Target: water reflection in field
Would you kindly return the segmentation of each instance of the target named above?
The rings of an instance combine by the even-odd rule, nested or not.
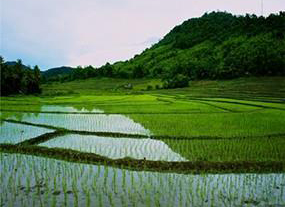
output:
[[[53,147],[64,148],[82,151],[83,152],[89,152],[94,153],[111,158],[115,159],[119,158],[130,157],[138,159],[156,160],[171,161],[185,161],[185,159],[178,154],[174,152],[163,142],[158,140],[148,139],[140,139],[122,138],[100,137],[94,136],[72,135],[67,135],[53,139],[41,144],[41,146]]]
[[[15,144],[23,141],[29,139],[33,138],[46,133],[53,132],[53,130],[51,130],[39,127],[30,126],[19,124],[4,122],[3,122],[0,127],[0,143],[8,143]]]
[[[130,205],[135,206],[270,206],[285,205],[285,174],[222,174],[188,175],[169,173],[147,172],[139,172],[102,166],[71,163],[51,159],[20,155],[0,153],[0,169],[1,173],[0,182],[0,206],[91,206],[95,203],[99,206],[126,206]]]

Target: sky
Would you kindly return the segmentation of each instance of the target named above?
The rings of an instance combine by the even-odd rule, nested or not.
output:
[[[172,28],[186,20],[203,15],[205,12],[218,11],[226,11],[234,14],[241,15],[248,13],[252,14],[261,15],[261,0],[0,0],[0,54],[6,61],[22,59],[23,63],[30,66],[39,65],[42,70],[60,66],[84,66],[91,65],[98,67],[108,62],[113,63],[117,61],[126,60],[141,52],[163,38]],[[285,0],[263,0],[264,16],[281,11],[285,11]]]

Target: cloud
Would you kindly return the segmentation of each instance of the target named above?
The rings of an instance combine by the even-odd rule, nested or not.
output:
[[[207,11],[219,10],[232,12],[236,14],[255,13],[260,14],[260,0],[237,0],[233,1],[217,0],[179,0],[175,1],[171,0],[146,0],[144,1],[134,0],[49,0],[1,0],[1,16],[2,20],[1,27],[1,54],[8,59],[13,59],[22,58],[25,63],[33,65],[38,64],[44,69],[51,67],[63,65],[91,65],[99,66],[108,62],[113,62],[130,58],[142,51],[161,38],[175,26],[192,17],[200,16]],[[285,10],[284,0],[264,0],[264,11],[267,14],[281,10]]]

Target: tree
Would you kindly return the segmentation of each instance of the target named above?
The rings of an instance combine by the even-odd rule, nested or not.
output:
[[[17,94],[21,93],[28,94],[40,93],[41,92],[40,87],[40,71],[38,67],[36,66],[35,65],[34,70],[28,67],[23,65],[21,60],[17,60],[16,64],[11,64],[7,65],[2,57],[0,57],[1,75],[1,96],[4,96],[13,94]]]
[[[35,67],[34,65],[34,75],[37,82],[40,82],[41,76],[40,70],[37,64]]]
[[[112,65],[108,62],[101,68],[103,71],[103,76],[112,77],[113,73],[113,69]]]
[[[241,37],[233,38],[225,42],[221,47],[219,53],[221,54],[220,59],[220,69],[218,70],[219,78],[234,78],[244,76],[252,75],[256,76],[273,75],[285,75],[285,41],[275,41],[271,35],[266,35],[262,34],[251,38],[245,37]]]
[[[136,65],[135,67],[134,65],[133,74],[133,78],[142,78],[146,75],[145,74],[143,67],[140,65]]]
[[[171,78],[168,78],[164,79],[164,88],[170,89],[173,88],[179,88],[188,87],[189,85],[189,78],[187,76],[180,74],[178,74]]]

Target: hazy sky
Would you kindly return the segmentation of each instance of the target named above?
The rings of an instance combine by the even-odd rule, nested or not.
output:
[[[25,64],[30,65],[38,64],[42,70],[57,66],[68,65],[72,66],[83,65],[81,66],[90,65],[99,66],[108,62],[112,62],[128,59],[139,53],[160,39],[176,25],[190,18],[200,16],[206,12],[215,11],[227,11],[236,14],[254,13],[260,16],[261,10],[261,0],[0,0],[0,4],[1,26],[0,30],[1,36],[0,54],[7,60],[13,60],[21,58]],[[285,0],[264,0],[264,14],[275,13],[285,10]]]

